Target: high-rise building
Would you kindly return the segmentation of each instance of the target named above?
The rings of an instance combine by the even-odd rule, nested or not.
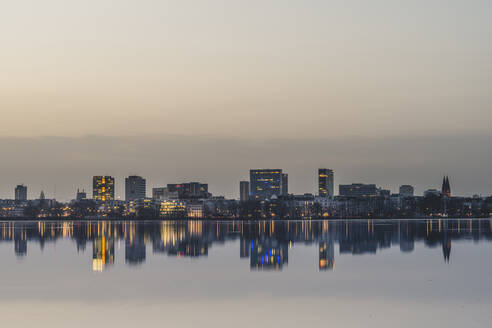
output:
[[[414,195],[414,187],[410,185],[401,185],[399,189],[399,193],[400,197],[413,197]]]
[[[356,197],[364,197],[377,196],[379,193],[377,188],[375,184],[353,184],[349,185],[339,185],[339,196]]]
[[[114,200],[114,185],[115,181],[113,177],[109,176],[93,176],[93,199],[97,201],[101,201],[106,202],[104,201]]]
[[[444,196],[451,197],[451,189],[448,175],[443,178],[442,189],[442,195]]]
[[[250,185],[249,181],[240,181],[240,201],[243,202],[247,201],[249,200],[250,192]]]
[[[143,178],[139,176],[130,176],[125,179],[125,200],[128,201],[132,201],[146,198],[146,180]]]
[[[319,170],[318,168],[318,186],[319,196],[322,197],[333,197],[334,195],[334,175],[333,170],[324,168],[320,168]]]
[[[208,191],[208,184],[204,184],[197,182],[189,182],[191,183],[172,184],[168,184],[167,187],[168,192],[172,193],[177,192],[179,199],[197,199],[210,198],[211,194]]]
[[[155,200],[162,200],[179,199],[179,196],[178,191],[172,191],[174,192],[169,191],[167,187],[158,187],[152,189],[152,198]]]
[[[282,188],[282,183],[284,179],[281,169],[254,169],[250,171],[250,194],[253,199],[257,200],[261,200],[270,199],[274,196],[280,196],[284,190]]]
[[[282,175],[282,184],[281,195],[287,196],[288,194],[288,174],[284,173]]]
[[[17,185],[15,189],[15,200],[18,201],[26,201],[27,199],[27,186],[21,185]]]

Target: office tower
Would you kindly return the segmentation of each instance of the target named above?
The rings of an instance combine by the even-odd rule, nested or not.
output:
[[[339,196],[354,197],[365,197],[376,196],[379,194],[375,184],[353,184],[349,185],[339,185]]]
[[[281,195],[287,196],[288,194],[288,174],[284,174],[286,173],[282,174],[282,184]]]
[[[179,199],[193,199],[210,198],[211,194],[208,191],[208,184],[204,184],[197,182],[189,182],[191,183],[172,184],[168,184],[167,187],[168,192],[172,193],[177,192]]]
[[[414,187],[410,185],[401,185],[399,189],[399,193],[400,197],[413,197],[414,195]]]
[[[252,199],[259,200],[271,199],[273,195],[274,196],[280,196],[283,190],[282,187],[283,175],[281,169],[254,169],[250,171],[250,192]]]
[[[27,199],[27,186],[21,185],[17,185],[15,189],[15,200],[18,201],[26,201]]]
[[[318,182],[319,196],[322,197],[333,197],[334,195],[334,175],[333,170],[324,168],[320,168],[319,170],[318,168]]]
[[[443,178],[442,189],[442,195],[444,196],[451,197],[451,189],[449,180],[448,176],[446,176]]]
[[[79,191],[81,190],[77,189],[76,200],[79,201],[86,199],[87,199],[87,192],[86,194],[85,190]]]
[[[130,176],[125,179],[125,200],[128,201],[133,201],[138,199],[142,199],[146,198],[146,180],[143,178],[139,176]]]
[[[165,199],[164,196],[167,191],[167,188],[165,187],[158,187],[156,188],[152,188],[152,199],[157,200],[161,200]]]
[[[247,201],[249,200],[250,190],[250,185],[249,181],[240,181],[240,201],[243,202]]]
[[[93,199],[97,201],[102,201],[102,202],[110,200],[114,200],[114,185],[115,181],[113,177],[109,176],[93,176]]]

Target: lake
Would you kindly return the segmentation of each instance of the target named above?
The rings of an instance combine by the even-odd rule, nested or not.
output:
[[[492,231],[492,220],[455,219],[451,220],[388,220],[210,221],[203,220],[189,221],[0,221],[0,319],[4,327],[133,327],[147,325],[159,327],[278,327],[321,326],[350,327],[490,327],[492,323]]]

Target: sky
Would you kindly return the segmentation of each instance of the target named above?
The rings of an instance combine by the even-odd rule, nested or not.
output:
[[[308,183],[294,182],[321,165],[336,168],[341,181],[365,180],[394,187],[401,181],[376,172],[392,172],[400,178],[410,170],[415,173],[404,181],[423,189],[452,170],[454,181],[463,179],[457,189],[464,193],[492,193],[491,173],[483,159],[490,159],[492,86],[492,46],[489,33],[492,28],[492,3],[488,1],[429,0],[401,1],[387,0],[317,1],[271,0],[267,1],[209,0],[205,1],[109,0],[68,1],[64,0],[7,0],[0,3],[0,123],[0,152],[9,156],[0,176],[0,197],[9,197],[16,183],[25,182],[36,192],[56,184],[60,197],[70,198],[75,185],[87,187],[93,172],[87,172],[88,166],[113,175],[143,172],[159,183],[170,183],[181,177],[202,178],[217,184],[218,193],[235,196],[237,187],[221,181],[221,172],[228,172],[237,180],[244,178],[245,167],[230,158],[244,148],[225,153],[218,150],[221,144],[244,144],[249,151],[244,162],[255,168],[270,162],[278,167],[290,168],[294,192],[314,192]],[[54,149],[31,149],[39,157],[30,157],[31,148],[58,140],[76,143],[75,149],[90,149],[97,138],[118,143],[135,137],[143,148],[147,141],[160,151],[157,139],[162,139],[164,149],[170,140],[190,150],[192,164],[161,154],[162,165],[144,162],[127,166],[117,164],[118,156],[126,149],[125,158],[137,162],[140,149],[130,149],[124,144],[113,144],[104,151],[104,156],[115,157],[113,162],[92,157],[94,153],[60,154]],[[400,140],[407,148],[397,150],[411,163],[424,152],[429,163],[407,168],[394,166],[388,140]],[[290,154],[303,153],[305,165],[293,167],[297,159],[265,152],[258,144],[290,143]],[[200,141],[219,140],[207,150],[221,154],[208,163],[215,170],[200,168]],[[350,147],[366,143],[389,152],[363,156],[346,156]],[[312,142],[337,145],[346,155],[318,154],[328,150],[309,147]],[[470,153],[478,154],[460,167],[442,159]],[[49,174],[50,167],[59,167],[68,172],[48,184],[41,180]],[[86,167],[80,167],[72,159],[83,155],[91,156],[80,161]],[[445,148],[449,152],[427,152],[430,144],[436,149]],[[453,148],[448,140],[474,149]],[[435,178],[418,181],[430,171]],[[18,150],[11,150],[17,141],[25,144]],[[35,164],[40,161],[47,168],[43,171]],[[151,165],[156,165],[155,172],[145,169]],[[189,173],[180,172],[184,166]]]

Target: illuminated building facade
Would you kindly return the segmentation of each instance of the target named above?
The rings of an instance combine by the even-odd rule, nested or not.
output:
[[[195,218],[199,219],[200,218],[204,218],[205,215],[203,214],[205,213],[204,208],[204,204],[201,202],[197,202],[199,203],[188,203],[186,206],[186,216],[189,218]]]
[[[115,181],[113,177],[109,176],[93,176],[93,199],[97,201],[101,201],[103,202],[107,201],[114,200],[114,185]]]
[[[250,190],[250,185],[249,181],[240,181],[240,201],[243,202],[247,201],[249,200]]]
[[[257,200],[263,200],[270,199],[274,196],[279,196],[283,193],[282,183],[284,179],[283,174],[281,169],[255,169],[250,171],[250,190],[251,198]]]
[[[186,204],[184,201],[174,200],[166,200],[161,202],[160,207],[160,216],[164,218],[176,218],[185,217],[187,212],[186,213],[187,208]]]
[[[319,196],[322,197],[333,197],[334,195],[334,175],[333,170],[324,168],[320,168],[319,170],[318,168],[318,186]]]
[[[143,178],[139,176],[130,176],[125,179],[125,200],[128,201],[133,201],[146,198],[146,180]]]
[[[15,200],[18,201],[26,201],[27,199],[27,186],[21,185],[17,185],[15,189]]]

